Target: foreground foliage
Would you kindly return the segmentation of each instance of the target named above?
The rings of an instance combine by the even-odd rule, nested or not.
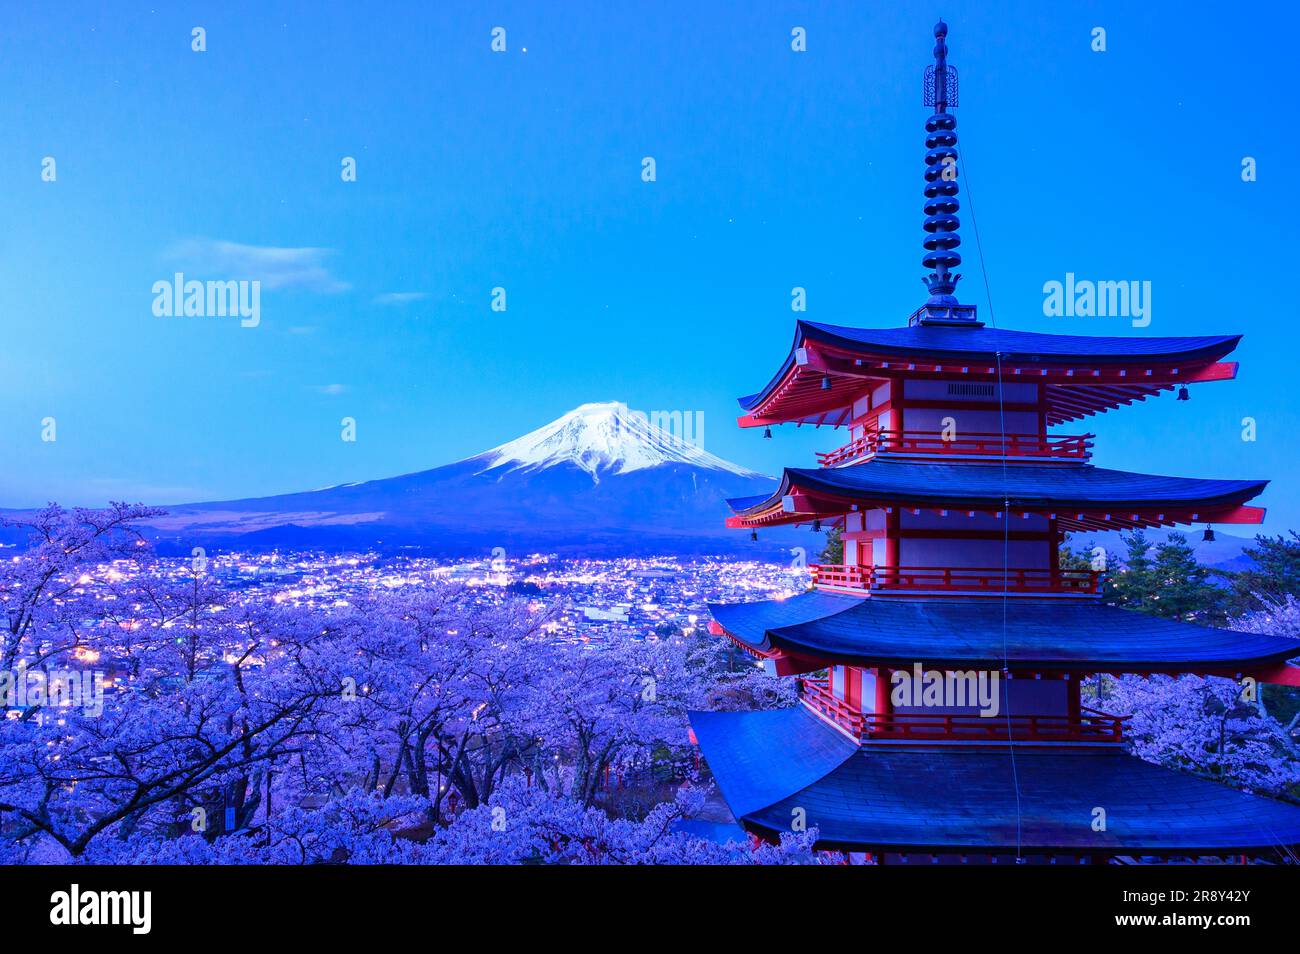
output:
[[[667,627],[658,638],[596,647],[555,639],[545,603],[442,584],[414,585],[325,612],[245,599],[215,584],[200,561],[188,568],[158,562],[132,527],[152,510],[119,504],[103,511],[46,509],[26,522],[34,543],[22,557],[0,563],[0,657],[5,672],[68,673],[93,669],[112,673],[101,709],[5,699],[0,724],[0,861],[122,863],[564,863],[568,864],[805,863],[835,860],[812,850],[814,831],[754,850],[743,838],[721,844],[689,834],[686,819],[724,820],[718,799],[696,769],[685,716],[690,708],[778,708],[795,703],[792,681],[768,679],[718,641]],[[1298,762],[1289,730],[1222,680],[1154,679],[1102,684],[1133,717],[1137,754],[1254,790],[1295,797]],[[1293,600],[1242,618],[1236,625],[1300,635],[1300,615]],[[1166,597],[1157,611],[1196,616],[1196,611]]]

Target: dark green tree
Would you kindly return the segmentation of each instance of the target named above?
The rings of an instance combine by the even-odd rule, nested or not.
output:
[[[1121,538],[1127,550],[1127,557],[1123,566],[1115,568],[1108,576],[1103,589],[1109,603],[1147,612],[1147,604],[1154,588],[1153,563],[1150,553],[1152,544],[1140,530]]]
[[[1291,530],[1289,539],[1282,535],[1275,537],[1256,535],[1256,546],[1244,548],[1243,553],[1255,563],[1250,569],[1225,575],[1229,577],[1231,590],[1230,607],[1234,615],[1265,609],[1270,605],[1283,602],[1288,595],[1300,597],[1300,533]]]
[[[1122,539],[1128,551],[1124,566],[1112,569],[1107,578],[1104,591],[1108,602],[1160,617],[1207,624],[1222,624],[1227,620],[1227,591],[1211,582],[1212,571],[1198,562],[1192,549],[1183,534],[1171,533],[1165,542],[1154,545],[1138,530]]]
[[[820,562],[825,565],[839,565],[843,563],[844,555],[844,550],[840,527],[831,527],[825,534],[825,546],[821,555]]]
[[[1092,570],[1092,563],[1086,553],[1073,550],[1067,545],[1063,545],[1058,548],[1059,558],[1059,565],[1062,570]]]

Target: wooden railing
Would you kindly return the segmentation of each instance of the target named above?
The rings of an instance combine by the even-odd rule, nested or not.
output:
[[[840,725],[860,739],[865,729],[865,714],[845,701],[834,696],[830,688],[828,679],[802,678],[800,682],[800,698],[806,705]]]
[[[1090,456],[1094,434],[1041,437],[1035,434],[1012,434],[965,432],[947,436],[941,431],[903,431],[886,429],[869,432],[838,449],[817,455],[822,467],[831,467],[880,453],[891,453],[937,455],[967,455],[1001,457],[1023,457],[1084,460]]]
[[[974,591],[1000,591],[1004,589],[1018,593],[1037,592],[1094,594],[1098,592],[1099,573],[1089,570],[1061,570],[1029,568],[966,568],[872,567],[870,587],[877,590]]]
[[[827,452],[816,452],[821,467],[833,467],[860,458],[875,455],[877,446],[877,432],[869,432],[864,435],[837,449]]]
[[[866,736],[877,739],[895,738],[921,740],[962,739],[997,741],[1009,739],[1043,741],[1096,741],[1119,742],[1123,740],[1122,725],[1125,718],[1089,710],[1081,713],[1079,717],[1030,715],[1026,716],[1002,715],[990,716],[905,713],[865,714]]]
[[[814,585],[866,590],[870,589],[872,567],[833,565],[821,565],[813,564],[809,568]]]
[[[897,739],[923,741],[950,740],[973,741],[1000,741],[1008,739],[1039,741],[1090,741],[1123,742],[1123,725],[1129,716],[1117,716],[1082,706],[1078,717],[1033,715],[1015,716],[954,715],[939,713],[864,713],[833,695],[827,679],[801,678],[801,698],[805,705],[836,723],[862,741]]]
[[[870,591],[903,592],[997,592],[1093,595],[1099,593],[1100,574],[1091,570],[1020,568],[915,567],[811,565],[812,582],[817,586]]]

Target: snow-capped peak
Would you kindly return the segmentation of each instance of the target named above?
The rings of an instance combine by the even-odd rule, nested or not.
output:
[[[667,463],[683,463],[749,477],[762,476],[702,450],[704,434],[702,412],[638,412],[618,402],[584,404],[542,427],[479,455],[483,472],[504,468],[503,473],[524,468],[545,468],[564,463],[574,464],[598,480],[602,474],[622,474]]]

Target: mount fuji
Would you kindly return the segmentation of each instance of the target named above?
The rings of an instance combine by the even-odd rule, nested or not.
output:
[[[160,551],[189,553],[193,546],[253,550],[279,548],[350,550],[375,548],[385,552],[414,550],[432,555],[484,554],[499,546],[512,553],[541,551],[588,555],[754,552],[748,534],[723,527],[727,498],[770,492],[775,480],[722,459],[676,437],[620,403],[585,404],[538,429],[470,458],[417,473],[271,497],[173,506],[150,526]],[[782,542],[767,534],[764,551]]]
[[[502,476],[519,471],[572,465],[591,475],[593,482],[598,483],[602,476],[622,475],[667,464],[684,464],[705,469],[728,472],[743,478],[771,480],[763,475],[740,467],[706,452],[696,444],[652,423],[648,416],[628,409],[625,405],[611,402],[584,404],[547,425],[468,460],[484,463],[482,473],[500,471]]]

